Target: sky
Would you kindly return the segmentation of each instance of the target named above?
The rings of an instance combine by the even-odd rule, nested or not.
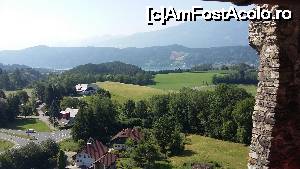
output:
[[[219,9],[223,8],[227,9],[230,6],[234,6],[230,3],[210,2],[206,2],[199,0],[0,0],[0,50],[20,49],[39,45],[58,46],[71,46],[82,40],[93,38],[108,38],[112,36],[124,36],[140,32],[144,32],[153,31],[166,28],[171,26],[175,26],[182,23],[176,22],[167,23],[167,26],[160,26],[156,24],[152,26],[147,25],[146,18],[146,7],[150,6],[158,10],[161,5],[167,7],[172,6],[178,9],[186,9],[191,10],[193,6],[201,6],[206,9]]]

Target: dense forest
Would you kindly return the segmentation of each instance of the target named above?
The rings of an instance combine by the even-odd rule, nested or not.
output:
[[[79,77],[88,78],[90,82],[103,81],[114,81],[124,83],[143,85],[153,84],[153,77],[151,73],[143,70],[137,66],[120,62],[116,61],[115,62],[111,62],[99,64],[91,64],[81,65],[74,68],[68,71],[64,72],[62,76],[68,76],[70,77],[75,76]]]
[[[44,76],[38,71],[34,69],[30,68],[24,68],[18,69],[20,68],[6,70],[2,70],[0,67],[0,89],[11,90],[21,89],[33,84],[33,82],[43,79]]]
[[[237,64],[239,65],[235,65],[228,67],[225,66],[221,68],[224,70],[232,70],[230,73],[222,75],[215,75],[212,80],[214,84],[226,83],[227,84],[255,84],[255,86],[258,82],[258,78],[257,80],[258,74],[257,70],[255,67],[247,65],[248,64]]]
[[[243,89],[228,85],[218,85],[214,91],[200,91],[184,88],[178,93],[154,96],[147,100],[143,100],[135,102],[131,100],[126,101],[123,105],[114,104],[109,97],[105,97],[98,95],[85,97],[86,105],[79,102],[72,102],[70,106],[77,107],[83,106],[80,111],[76,119],[73,129],[73,136],[75,140],[81,139],[86,140],[91,136],[97,138],[101,138],[105,142],[109,137],[113,133],[119,128],[139,126],[143,128],[153,129],[159,125],[163,125],[158,121],[166,121],[170,118],[174,126],[178,126],[179,131],[185,133],[195,133],[208,136],[215,138],[248,144],[250,143],[252,125],[251,116],[254,105],[254,98]],[[101,132],[94,132],[92,128],[96,127]],[[88,121],[85,119],[96,119]]]

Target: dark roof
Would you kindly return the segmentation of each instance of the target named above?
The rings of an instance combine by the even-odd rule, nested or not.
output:
[[[115,163],[118,157],[114,154],[110,153],[108,153],[104,155],[96,161],[93,163],[100,163],[106,166],[107,167],[108,167]]]
[[[142,139],[142,135],[140,131],[136,128],[130,129],[132,128],[126,128],[128,129],[124,129],[121,131],[111,139],[114,140],[118,138],[130,138],[135,141],[140,141]]]
[[[84,152],[91,156],[94,160],[98,159],[108,152],[108,148],[99,141],[98,140],[94,141],[94,140],[90,138],[87,143],[87,145],[85,149],[82,151]]]

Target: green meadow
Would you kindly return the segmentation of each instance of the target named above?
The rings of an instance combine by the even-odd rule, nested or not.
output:
[[[131,99],[136,101],[149,98],[150,97],[154,95],[157,95],[166,93],[168,93],[162,90],[149,87],[145,86],[141,86],[137,85],[127,84],[116,82],[97,82],[96,84],[100,87],[106,89],[104,90],[108,90],[112,95],[112,99],[117,101],[121,103],[125,102],[126,100]]]
[[[220,168],[229,169],[243,169],[247,168],[247,163],[249,150],[248,146],[241,144],[224,141],[219,140],[207,137],[196,135],[190,135],[186,137],[189,140],[187,145],[186,145],[184,153],[181,155],[172,157],[169,159],[172,165],[177,168],[181,168],[184,164],[199,163],[212,163],[219,164]]]

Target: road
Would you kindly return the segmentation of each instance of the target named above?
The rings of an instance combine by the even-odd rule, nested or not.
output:
[[[48,139],[51,139],[55,141],[55,142],[59,142],[63,140],[71,137],[71,131],[70,129],[66,130],[61,130],[55,131],[54,132],[55,128],[49,121],[49,116],[45,116],[44,112],[42,111],[44,104],[41,104],[37,109],[39,116],[27,116],[27,118],[37,118],[45,123],[49,126],[49,128],[53,130],[53,132],[42,132],[30,133],[29,135],[24,131],[20,130],[4,129],[0,129],[0,139],[10,141],[14,143],[14,148],[18,148],[27,144],[31,142],[39,143]],[[36,138],[36,140],[32,140],[25,138],[21,137],[24,136],[28,136],[26,135]]]
[[[20,137],[17,136],[20,135],[28,135],[24,132],[26,131],[17,130],[5,129],[0,129],[0,139],[7,140],[12,142],[16,145],[13,147],[17,148],[25,145],[31,142],[39,143],[48,139],[51,139],[55,141],[55,142],[59,142],[63,140],[71,137],[70,132],[71,132],[69,128],[69,130],[64,130],[49,132],[39,132],[28,134],[31,136],[33,136],[37,139],[35,140],[31,140]]]

